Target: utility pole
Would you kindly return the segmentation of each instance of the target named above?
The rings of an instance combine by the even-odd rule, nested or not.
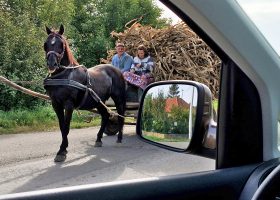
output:
[[[192,135],[192,129],[193,131],[192,122],[192,109],[193,105],[194,91],[194,86],[192,86],[193,88],[191,95],[192,94],[190,106],[189,113],[189,139],[191,139]]]

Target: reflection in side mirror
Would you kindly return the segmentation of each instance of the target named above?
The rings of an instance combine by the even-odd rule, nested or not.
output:
[[[154,142],[173,147],[181,149],[187,149],[193,132],[194,124],[196,116],[197,101],[197,87],[190,85],[173,83],[171,84],[158,85],[149,89],[146,94],[144,100],[142,109],[141,122],[142,136],[146,139]]]

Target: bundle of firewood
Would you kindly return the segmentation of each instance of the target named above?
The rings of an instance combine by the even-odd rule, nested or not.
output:
[[[191,80],[203,83],[209,87],[214,97],[217,98],[218,94],[220,67],[221,61],[215,54],[185,23],[181,23],[162,29],[156,29],[149,26],[143,26],[137,22],[128,27],[124,32],[119,33],[113,32],[110,35],[125,44],[127,53],[135,57],[137,47],[141,44],[146,46],[150,54],[154,58],[156,65],[153,73],[155,77],[156,81],[165,80]],[[108,51],[108,57],[105,59],[101,59],[102,64],[111,62],[112,56],[116,53],[114,49]]]

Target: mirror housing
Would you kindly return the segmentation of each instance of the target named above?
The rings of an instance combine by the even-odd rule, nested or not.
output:
[[[208,157],[213,158],[215,157],[216,141],[216,123],[213,117],[212,95],[210,89],[205,85],[201,83],[193,81],[177,80],[172,81],[161,81],[150,84],[144,91],[141,99],[138,113],[136,129],[137,135],[143,140],[154,145],[167,149],[179,152],[185,152]],[[170,88],[174,87],[178,87],[177,97],[186,105],[189,114],[185,115],[184,112],[184,107],[180,107],[177,110],[176,116],[181,115],[186,118],[185,122],[185,126],[181,127],[181,128],[185,134],[185,139],[181,139],[183,135],[179,133],[178,129],[175,129],[171,126],[178,125],[177,120],[174,124],[170,112],[170,99],[172,95],[170,97]],[[158,130],[158,124],[159,118],[163,118],[162,113],[165,115],[164,120],[160,125],[167,126],[166,130]],[[151,122],[147,123],[147,113],[158,113],[151,117],[150,116]],[[166,103],[163,107],[157,104],[158,98],[164,99],[161,101]],[[172,137],[172,141],[169,141],[165,138],[169,138]],[[180,139],[173,139],[176,137],[180,136]],[[185,91],[184,90],[192,91],[192,93]],[[192,121],[190,124],[189,121],[192,117]],[[159,136],[155,139],[154,135]],[[149,137],[152,133],[153,137]],[[155,112],[156,108],[159,110]],[[191,129],[188,128],[192,125]]]

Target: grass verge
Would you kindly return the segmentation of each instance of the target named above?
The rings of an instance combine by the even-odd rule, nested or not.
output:
[[[13,110],[8,112],[0,111],[0,134],[11,134],[28,132],[47,131],[59,130],[58,121],[56,115],[51,106],[46,106],[42,107],[38,107],[34,109],[30,110],[23,110],[25,109],[17,110]],[[100,118],[98,114],[94,114],[88,111],[80,111],[79,113],[74,111],[71,123],[71,128],[84,128],[89,127],[96,126],[100,125]],[[88,123],[89,119],[93,119]]]

